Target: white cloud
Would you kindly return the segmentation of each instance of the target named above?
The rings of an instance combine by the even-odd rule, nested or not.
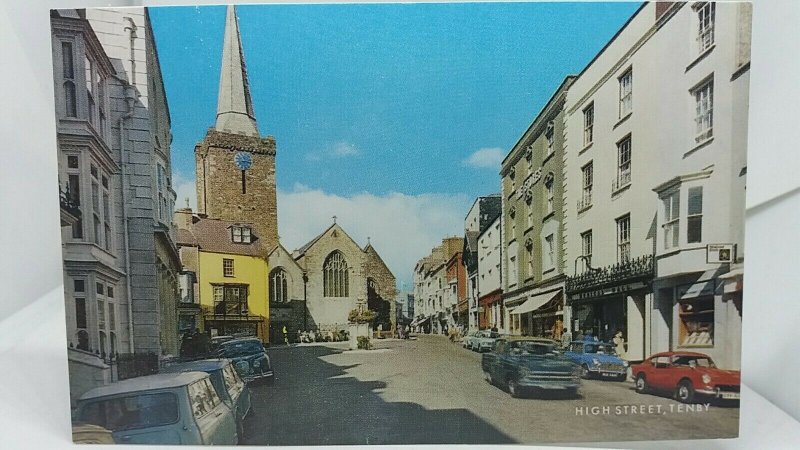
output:
[[[495,168],[499,170],[502,161],[505,155],[504,151],[500,148],[495,147],[491,148],[482,148],[476,151],[463,161],[464,165],[476,168]]]
[[[321,150],[313,151],[306,154],[306,160],[314,162],[320,161],[324,159],[335,159],[355,156],[360,153],[359,149],[352,143],[345,141],[340,141]]]
[[[301,246],[316,236],[332,223],[332,216],[337,215],[337,221],[360,246],[366,245],[368,235],[374,246],[396,277],[399,288],[411,289],[411,273],[415,264],[445,237],[462,234],[464,217],[469,206],[469,198],[464,194],[431,194],[409,195],[398,193],[379,195],[362,193],[346,197],[328,193],[298,184],[290,191],[278,191],[279,219],[279,231],[282,244],[290,251]]]
[[[194,178],[187,178],[177,172],[173,176],[172,184],[176,194],[175,208],[182,208],[186,207],[187,199],[188,199],[189,206],[193,211],[197,211],[197,194],[195,182]]]

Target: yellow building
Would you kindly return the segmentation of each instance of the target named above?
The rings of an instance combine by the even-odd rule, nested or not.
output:
[[[175,217],[178,230],[177,240],[185,273],[194,282],[186,285],[186,291],[193,291],[183,297],[181,322],[193,321],[195,327],[210,332],[211,336],[241,334],[257,336],[264,342],[269,342],[269,293],[268,278],[269,270],[265,250],[250,224],[208,218],[193,214],[190,209],[177,210]]]

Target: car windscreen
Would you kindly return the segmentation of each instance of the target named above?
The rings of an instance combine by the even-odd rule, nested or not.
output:
[[[616,354],[613,346],[609,344],[585,344],[584,349],[584,353],[613,355]]]
[[[524,355],[545,355],[554,353],[555,345],[541,342],[527,341],[522,341],[518,342],[511,343],[512,352]],[[515,351],[512,349],[519,349]]]
[[[218,351],[221,356],[232,358],[263,352],[264,349],[261,343],[256,341],[246,341],[242,342],[231,342],[223,344]]]
[[[714,363],[710,358],[706,357],[702,357],[686,355],[680,355],[673,358],[673,365],[696,367],[700,367],[711,368],[715,367]]]
[[[97,400],[86,404],[81,410],[79,421],[100,426],[112,431],[130,430],[130,429],[155,427],[175,423],[179,417],[177,398],[174,394],[166,393],[159,393],[155,394],[141,394]]]

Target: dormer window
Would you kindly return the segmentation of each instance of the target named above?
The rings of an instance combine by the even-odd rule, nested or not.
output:
[[[252,242],[251,237],[252,237],[251,228],[247,226],[231,226],[232,234],[232,241],[235,243],[244,243],[248,244]]]

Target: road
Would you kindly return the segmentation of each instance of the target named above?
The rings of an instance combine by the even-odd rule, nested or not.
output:
[[[691,409],[669,398],[634,393],[632,382],[585,380],[578,399],[530,398],[516,399],[485,381],[480,366],[480,355],[449,342],[445,337],[424,335],[409,341],[374,341],[376,351],[345,351],[342,344],[274,348],[269,351],[276,374],[274,386],[254,386],[252,394],[255,414],[245,422],[245,443],[264,445],[417,444],[487,444],[682,439],[737,436],[739,407],[708,406],[698,405]]]

